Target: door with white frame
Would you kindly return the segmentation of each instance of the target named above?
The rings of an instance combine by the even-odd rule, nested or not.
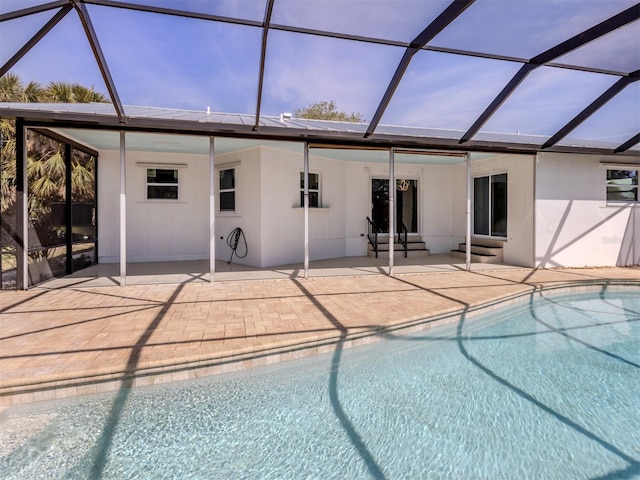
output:
[[[395,219],[396,233],[400,230],[402,225],[405,226],[409,234],[418,233],[418,179],[397,178],[395,184]],[[389,178],[371,178],[371,203],[372,207],[371,216],[372,222],[379,233],[389,233]]]

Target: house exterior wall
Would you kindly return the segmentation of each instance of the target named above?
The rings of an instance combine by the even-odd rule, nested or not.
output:
[[[528,267],[533,267],[534,232],[534,157],[530,155],[512,155],[500,154],[489,158],[473,161],[471,165],[471,173],[472,177],[503,173],[507,173],[507,192],[508,197],[507,218],[507,237],[503,245],[503,252],[504,262],[513,265]],[[453,191],[457,192],[453,199],[453,232],[458,242],[463,242],[466,235],[466,165],[456,165],[454,169]]]
[[[207,155],[165,154],[127,151],[127,261],[134,262],[208,259],[208,247],[209,164]],[[234,263],[268,267],[301,262],[304,257],[304,211],[300,203],[300,173],[304,170],[302,144],[299,151],[280,150],[265,146],[215,155],[215,184],[217,190],[219,170],[234,167],[236,183],[236,212],[216,212],[216,258],[228,261],[232,252],[226,242],[228,236],[237,226],[244,231],[249,254],[244,258],[234,257]],[[314,155],[312,150],[310,156],[310,172],[320,174],[321,208],[311,208],[309,213],[310,259],[315,260],[348,256],[363,256],[367,254],[366,217],[371,215],[371,179],[388,177],[388,164],[377,162],[347,162]],[[433,253],[446,253],[456,244],[452,236],[452,171],[450,167],[396,164],[396,177],[418,180],[419,199],[418,216],[419,232]],[[119,262],[119,151],[103,151],[100,155],[99,221],[100,263]],[[178,202],[145,201],[145,178],[147,166],[152,164],[185,164],[180,169],[180,198]]]
[[[597,266],[626,266],[640,263],[640,204],[606,203],[606,165],[601,165],[603,161],[622,163],[618,157],[540,153],[536,161],[536,219],[535,266],[543,268]]]
[[[279,150],[262,146],[260,152],[262,167],[261,183],[264,194],[261,206],[263,225],[261,233],[261,246],[263,254],[261,266],[266,267],[301,262],[304,258],[304,210],[300,202],[300,173],[304,171],[303,152]],[[320,208],[309,208],[309,252],[310,260],[316,260],[346,256],[345,187],[346,163],[310,154],[309,159],[309,171],[320,175]]]
[[[599,162],[618,160],[614,158],[543,153],[535,157],[528,155],[500,155],[472,162],[472,176],[506,172],[508,176],[508,235],[504,244],[504,263],[529,267],[557,267],[627,265],[640,263],[640,206],[636,204],[606,204],[606,167]],[[209,160],[207,155],[170,154],[127,151],[127,261],[132,262],[209,259]],[[265,145],[215,156],[217,190],[219,169],[236,168],[236,212],[216,212],[216,258],[228,261],[231,252],[225,241],[232,230],[241,227],[247,240],[248,254],[244,259],[234,258],[234,263],[266,267],[302,262],[304,254],[304,211],[300,204],[300,173],[304,170],[301,144],[300,151],[280,150]],[[321,176],[321,208],[310,208],[310,260],[367,255],[366,217],[371,215],[371,179],[388,177],[388,164],[384,162],[347,162],[314,155],[312,150],[310,157],[310,171]],[[418,180],[418,232],[432,253],[447,253],[465,239],[466,227],[466,165],[444,166],[396,163],[396,177]],[[101,151],[99,163],[99,263],[119,262],[119,151]],[[180,197],[178,201],[146,201],[146,168],[151,164],[179,165]]]
[[[422,215],[421,231],[423,240],[432,254],[446,254],[456,247],[456,239],[453,230],[452,214],[454,210],[455,197],[453,188],[454,176],[454,169],[449,166],[423,166],[422,171],[421,199]]]
[[[191,260],[208,258],[208,188],[208,160],[207,156],[128,151],[126,159],[127,217],[127,260],[131,262]],[[119,220],[120,160],[118,151],[102,151],[99,158],[99,176],[98,200],[99,216],[99,263],[113,263],[119,261],[119,249],[120,233]],[[150,165],[179,165],[179,201],[146,200],[146,169]]]
[[[447,253],[454,247],[455,241],[452,231],[451,213],[453,206],[452,184],[453,180],[451,167],[434,165],[408,164],[395,162],[395,179],[401,178],[418,180],[418,233],[432,254]],[[367,199],[365,203],[361,201],[363,208],[359,213],[359,220],[371,215],[371,178],[388,178],[389,172],[388,163],[373,163],[362,166],[366,173],[362,181],[358,182],[362,187],[359,199]]]
[[[261,233],[262,224],[261,209],[262,192],[261,187],[261,169],[260,152],[258,148],[252,148],[214,156],[215,172],[214,182],[216,194],[216,213],[215,218],[216,258],[227,261],[231,259],[231,250],[227,243],[228,236],[235,228],[241,228],[245,236],[247,248],[247,255],[243,258],[233,257],[233,263],[262,266]],[[235,168],[235,212],[220,212],[218,189],[219,185],[219,170]],[[207,215],[209,211],[208,202],[206,202],[203,207]],[[238,253],[243,254],[244,245],[239,245]],[[208,252],[204,258],[210,258]],[[208,168],[208,158],[206,163]]]

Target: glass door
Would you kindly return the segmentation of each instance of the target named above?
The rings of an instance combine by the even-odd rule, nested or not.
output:
[[[402,222],[410,233],[418,233],[418,219],[417,210],[418,196],[418,181],[415,179],[404,179],[400,178],[396,180],[396,198],[395,196],[396,230]],[[379,233],[388,233],[389,219],[389,180],[382,178],[378,179],[372,178],[372,195],[371,199],[372,205],[372,220]]]

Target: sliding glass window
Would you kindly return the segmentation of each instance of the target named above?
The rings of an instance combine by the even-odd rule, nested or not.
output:
[[[478,177],[474,178],[474,190],[473,194],[474,206],[473,211],[474,219],[473,223],[474,227],[474,234],[488,236],[503,237],[507,237],[507,173]]]

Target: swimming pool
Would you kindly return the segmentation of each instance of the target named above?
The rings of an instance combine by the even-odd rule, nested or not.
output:
[[[332,354],[204,379],[15,407],[0,413],[0,478],[45,478],[471,478],[640,478],[640,295],[636,292],[599,291],[561,296],[547,294],[471,320],[462,316],[457,323],[410,336],[392,336],[367,346],[343,350],[340,343]]]

